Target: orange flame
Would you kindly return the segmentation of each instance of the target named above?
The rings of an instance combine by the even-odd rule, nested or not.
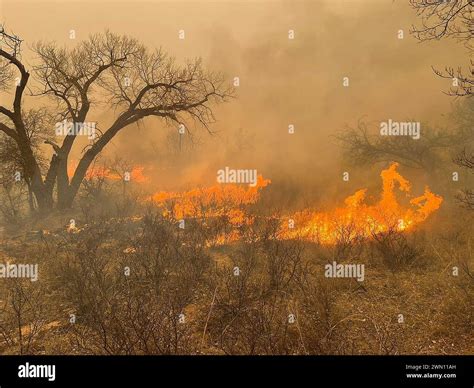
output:
[[[160,192],[153,195],[151,200],[163,209],[163,215],[177,219],[227,216],[231,224],[236,225],[241,225],[250,221],[244,211],[242,206],[256,203],[260,195],[260,190],[272,182],[259,175],[255,186],[243,186],[235,184],[219,184],[206,188],[198,188],[183,193],[169,192]]]
[[[361,189],[345,199],[344,206],[327,212],[318,212],[308,209],[298,212],[288,217],[280,218],[280,228],[278,238],[283,239],[301,238],[325,244],[334,244],[342,237],[351,240],[358,237],[366,238],[374,234],[392,230],[405,231],[426,220],[427,217],[438,209],[443,201],[443,197],[433,194],[427,186],[423,195],[411,199],[408,206],[404,207],[397,200],[395,189],[396,185],[408,198],[411,189],[410,182],[397,172],[398,163],[393,163],[389,168],[381,172],[382,184],[382,192],[380,200],[371,206],[365,203],[367,189]],[[216,185],[206,188],[200,188],[181,193],[171,192],[158,192],[150,199],[161,208],[164,216],[177,219],[227,216],[231,225],[235,227],[254,222],[254,218],[246,213],[244,205],[256,203],[259,199],[261,190],[272,182],[259,175],[256,187],[248,187],[234,184]],[[238,232],[219,237],[222,244],[239,238]]]
[[[112,169],[101,166],[91,166],[86,173],[85,178],[86,180],[90,180],[94,178],[103,178],[117,181],[125,179],[122,175]],[[144,175],[144,171],[145,167],[139,165],[132,168],[130,172],[130,181],[138,183],[144,183],[149,181],[148,177]],[[72,177],[78,165],[77,161],[71,161],[68,166],[68,176]]]
[[[369,237],[377,233],[385,232],[390,230],[403,231],[411,228],[415,225],[425,221],[428,216],[439,208],[444,198],[431,193],[429,187],[425,187],[424,194],[409,201],[411,207],[406,208],[399,204],[394,191],[397,183],[401,192],[405,192],[408,198],[411,187],[410,182],[397,172],[398,163],[393,163],[389,168],[381,172],[383,190],[379,202],[373,205],[364,204],[367,189],[362,189],[345,199],[345,206],[326,213],[321,213],[305,210],[290,217],[291,222],[286,222],[282,227],[282,238],[294,238],[298,237],[318,242],[332,244],[343,238],[350,240],[357,237]]]

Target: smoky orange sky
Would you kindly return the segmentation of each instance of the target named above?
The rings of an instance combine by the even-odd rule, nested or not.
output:
[[[256,168],[260,173],[274,181],[297,182],[303,180],[311,185],[327,185],[337,180],[334,190],[340,189],[340,172],[348,168],[340,158],[340,150],[332,136],[346,125],[355,125],[361,117],[370,121],[415,119],[422,122],[441,123],[444,114],[450,111],[453,100],[441,92],[449,88],[449,81],[439,79],[432,73],[431,65],[442,69],[446,64],[454,67],[466,65],[467,55],[463,46],[450,41],[419,43],[409,33],[410,26],[420,22],[406,0],[229,1],[98,1],[91,2],[2,0],[2,20],[8,29],[24,39],[24,58],[32,64],[34,60],[29,49],[34,41],[53,40],[62,45],[73,45],[90,34],[107,30],[134,36],[151,48],[161,46],[179,61],[200,56],[208,68],[225,73],[230,83],[235,76],[240,78],[236,99],[215,108],[217,122],[212,125],[213,136],[200,127],[192,128],[193,144],[185,137],[178,148],[179,136],[175,128],[168,128],[157,119],[146,120],[139,129],[135,126],[124,129],[106,150],[108,156],[119,155],[136,163],[153,167],[154,182],[158,187],[171,189],[192,185],[198,182],[215,182],[216,169],[226,166],[233,168]],[[98,120],[100,128],[106,128],[114,114],[106,109],[97,109],[89,119]],[[68,39],[70,29],[76,30],[76,41]],[[342,79],[349,76],[351,86],[343,88]],[[178,32],[182,28],[186,33],[185,40],[178,39]],[[288,124],[295,125],[295,134],[288,134]],[[295,30],[295,39],[288,39],[289,29]],[[345,188],[346,194],[357,187],[355,183]],[[398,30],[404,30],[405,39],[398,39]],[[82,147],[75,148],[76,158]]]

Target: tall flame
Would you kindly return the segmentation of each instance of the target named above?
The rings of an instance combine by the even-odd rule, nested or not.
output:
[[[411,183],[397,172],[398,163],[394,163],[381,173],[382,183],[382,193],[379,201],[373,205],[365,204],[367,189],[361,189],[345,199],[344,206],[325,213],[307,209],[285,217],[280,217],[280,228],[278,238],[283,239],[301,238],[325,244],[334,244],[344,235],[345,240],[359,237],[369,237],[374,234],[392,230],[405,231],[422,222],[440,207],[443,198],[431,192],[426,186],[423,195],[411,199],[408,206],[404,206],[399,203],[395,191],[396,186],[410,198]],[[159,192],[152,196],[152,201],[161,208],[164,216],[177,219],[227,216],[231,225],[236,227],[253,222],[254,218],[246,212],[245,205],[256,203],[259,199],[261,190],[272,182],[260,176],[255,187],[232,184],[216,185],[206,188],[199,188],[184,192]],[[238,234],[232,233],[232,240],[238,238]]]
[[[382,192],[380,200],[371,206],[364,203],[366,196],[367,189],[360,190],[345,199],[344,206],[329,212],[317,212],[306,210],[295,214],[290,218],[291,222],[287,222],[282,225],[282,238],[289,238],[299,237],[323,243],[336,243],[342,236],[346,239],[352,239],[358,237],[369,237],[374,234],[392,230],[403,231],[411,228],[415,225],[425,221],[428,216],[439,208],[444,198],[431,193],[429,187],[425,187],[424,194],[409,201],[411,207],[404,207],[397,200],[395,192],[396,183],[400,191],[405,192],[408,198],[411,188],[410,182],[397,172],[398,163],[393,163],[389,168],[381,172],[382,184]]]

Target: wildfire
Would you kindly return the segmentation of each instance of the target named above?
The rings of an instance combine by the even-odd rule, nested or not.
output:
[[[389,168],[381,172],[383,190],[379,201],[371,206],[364,203],[366,196],[367,189],[363,189],[346,198],[344,202],[345,206],[329,212],[316,212],[307,210],[294,214],[289,221],[282,225],[281,236],[286,239],[299,237],[313,241],[330,244],[343,239],[347,241],[359,237],[369,237],[375,234],[391,230],[402,231],[409,229],[425,220],[428,216],[439,208],[442,202],[443,198],[432,193],[426,186],[423,195],[414,198],[409,201],[410,207],[403,207],[397,200],[395,189],[397,183],[400,190],[408,197],[411,189],[410,182],[397,172],[398,163],[393,163]]]
[[[144,175],[144,171],[145,167],[140,165],[132,168],[128,173],[129,175],[127,179],[126,174],[127,174],[126,170],[121,173],[113,169],[100,166],[91,166],[88,170],[85,177],[86,180],[90,180],[94,178],[101,178],[118,181],[120,180],[128,180],[133,182],[139,183],[143,183],[148,182],[149,178]],[[74,172],[77,167],[77,161],[72,161],[68,167],[68,175],[71,176],[75,173]]]
[[[279,217],[281,224],[278,238],[283,239],[301,238],[325,244],[332,244],[342,239],[351,240],[357,237],[365,238],[390,230],[405,231],[422,222],[440,207],[443,197],[433,194],[427,186],[422,195],[409,200],[409,205],[404,206],[399,203],[395,191],[396,187],[410,199],[411,183],[397,172],[398,163],[394,163],[389,167],[381,172],[382,184],[382,192],[379,202],[370,205],[365,202],[367,189],[361,189],[345,199],[344,206],[327,212],[319,212],[307,209],[285,217]],[[199,188],[184,192],[159,192],[152,196],[152,201],[161,208],[164,216],[175,219],[183,219],[188,218],[203,219],[210,217],[226,216],[232,226],[236,227],[254,222],[254,218],[246,212],[246,205],[256,203],[260,197],[260,191],[272,182],[259,175],[256,187],[233,184],[219,184],[206,188]],[[238,232],[234,231],[226,236],[219,236],[218,242],[223,243],[239,239]]]
[[[154,203],[162,208],[164,216],[176,219],[227,216],[232,225],[241,225],[250,221],[244,210],[244,206],[258,202],[261,190],[272,182],[259,175],[255,186],[248,186],[233,184],[219,184],[206,188],[197,188],[183,193],[173,192],[160,192],[153,195],[151,199]]]

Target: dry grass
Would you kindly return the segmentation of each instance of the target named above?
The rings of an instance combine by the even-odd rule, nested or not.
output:
[[[38,262],[40,269],[39,281],[5,279],[0,282],[0,352],[4,354],[369,354],[472,354],[472,304],[474,288],[472,278],[472,231],[465,224],[454,237],[416,231],[406,234],[391,232],[366,242],[342,242],[331,247],[297,240],[280,241],[276,238],[276,227],[271,223],[258,222],[242,231],[243,240],[219,246],[208,246],[207,239],[221,232],[217,223],[188,222],[184,230],[150,212],[142,218],[110,218],[78,226],[78,233],[67,233],[65,227],[44,235],[25,234],[4,240],[1,261]],[[329,279],[324,277],[324,265],[332,261],[365,263],[365,281],[361,284],[354,279]],[[459,268],[458,277],[451,274],[454,266]],[[71,314],[75,315],[76,323],[70,323]],[[403,314],[403,323],[399,323],[399,314]],[[129,276],[125,275],[126,267],[130,268]]]

